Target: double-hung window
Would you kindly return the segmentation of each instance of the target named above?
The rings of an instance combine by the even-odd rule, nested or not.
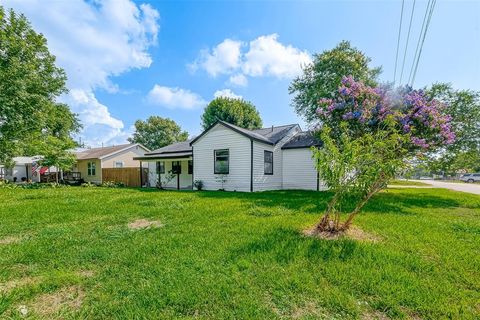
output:
[[[87,175],[90,176],[95,176],[96,174],[96,163],[94,162],[88,162],[87,165]]]
[[[179,161],[172,161],[172,173],[175,174],[181,174],[181,162]]]
[[[214,174],[229,174],[229,149],[221,149],[219,150],[214,150]]]
[[[273,175],[273,152],[265,150],[264,153],[264,174],[267,175]]]
[[[157,161],[156,164],[156,170],[157,174],[165,174],[165,162],[163,161]]]

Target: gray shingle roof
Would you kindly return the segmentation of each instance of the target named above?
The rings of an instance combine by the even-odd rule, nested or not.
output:
[[[161,148],[157,149],[145,154],[146,156],[150,155],[167,153],[184,152],[192,151],[192,147],[190,145],[190,141],[192,140],[187,140],[187,141],[175,143]]]
[[[251,130],[247,129],[219,120],[213,125],[191,141],[190,144],[192,144],[205,134],[212,128],[219,123],[237,132],[254,140],[265,143],[273,145],[277,143],[286,136],[289,130],[298,125],[294,124],[281,126],[258,129]]]
[[[273,126],[268,128],[256,129],[251,131],[258,134],[259,134],[263,136],[275,144],[277,143],[285,137],[291,129],[299,125],[295,124],[289,124],[291,125]]]
[[[297,134],[294,136],[282,146],[282,149],[309,148],[307,147],[318,146],[322,146],[322,141],[317,137],[310,131],[304,131],[306,132],[301,132]]]

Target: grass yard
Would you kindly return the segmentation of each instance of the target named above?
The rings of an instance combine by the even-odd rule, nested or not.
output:
[[[392,186],[431,186],[431,184],[426,183],[422,182],[407,180],[393,180],[388,183],[388,184]]]
[[[374,197],[354,224],[379,238],[377,242],[343,239],[334,241],[308,238],[300,232],[316,222],[328,199],[328,193],[285,191],[248,194],[220,192],[176,192],[130,189],[84,188],[31,190],[0,190],[0,318],[43,318],[86,319],[136,318],[263,319],[289,318],[312,319],[386,319],[390,318],[435,319],[478,319],[480,315],[480,197],[441,189],[391,189]],[[130,229],[152,224],[149,229]]]

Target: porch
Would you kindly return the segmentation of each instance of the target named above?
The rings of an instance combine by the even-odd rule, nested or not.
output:
[[[151,154],[141,157],[134,158],[134,160],[140,160],[140,166],[147,162],[149,172],[147,181],[143,181],[142,186],[151,187],[161,187],[165,189],[176,190],[189,190],[193,189],[193,156],[191,152],[172,152],[174,153],[162,154]]]

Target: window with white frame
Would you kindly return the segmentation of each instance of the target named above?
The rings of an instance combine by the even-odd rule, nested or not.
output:
[[[124,166],[124,162],[122,161],[114,161],[114,168],[123,168]]]
[[[229,174],[229,149],[221,149],[219,150],[214,150],[214,174]]]
[[[95,176],[96,174],[96,163],[94,162],[88,162],[87,165],[87,175],[90,176]]]
[[[273,152],[265,150],[264,153],[264,174],[267,175],[273,175]]]

